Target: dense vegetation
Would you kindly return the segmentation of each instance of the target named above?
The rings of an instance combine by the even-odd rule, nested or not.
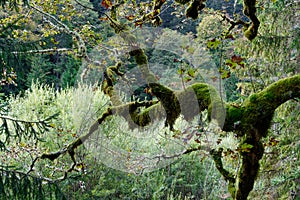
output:
[[[300,77],[299,72],[300,50],[299,41],[300,35],[299,2],[291,0],[255,1],[251,0],[233,1],[178,0],[174,1],[156,0],[151,1],[93,0],[35,0],[31,1],[0,0],[0,64],[1,68],[0,141],[0,199],[232,199],[236,200],[251,199],[298,199],[300,195],[300,114]]]

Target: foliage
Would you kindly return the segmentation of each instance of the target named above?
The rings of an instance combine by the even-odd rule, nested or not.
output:
[[[19,5],[13,0],[2,0],[1,5],[8,10],[1,11],[0,32],[0,58],[2,78],[2,90],[6,93],[17,92],[24,89],[36,80],[49,84],[55,83],[54,87],[32,84],[31,90],[5,99],[8,103],[1,107],[2,131],[1,140],[1,158],[5,165],[1,166],[2,192],[11,198],[46,198],[57,192],[57,181],[68,198],[143,198],[147,199],[202,198],[213,199],[230,197],[237,199],[258,198],[293,198],[299,192],[296,185],[299,181],[298,164],[298,120],[299,88],[298,62],[299,58],[299,24],[297,19],[298,7],[294,1],[273,1],[267,2],[248,0],[229,2],[217,6],[212,2],[197,0],[172,2],[161,0],[146,2],[104,0],[100,3],[95,1],[42,1],[38,0]],[[120,61],[126,64],[122,72],[126,73],[127,80],[120,80],[113,86],[110,100],[100,92],[98,86],[79,85],[73,89],[80,60],[83,64],[80,73],[80,80],[93,83],[106,80],[100,74],[109,66]],[[153,101],[130,101],[128,93],[138,90],[146,83],[145,93],[150,94]],[[166,26],[165,22],[171,22],[171,28],[160,31],[144,32],[146,25]],[[216,184],[220,177],[212,168],[213,163],[227,183],[228,193],[223,187],[223,182]],[[49,185],[51,192],[43,197],[40,188],[46,189]],[[22,189],[19,197],[12,181],[17,181],[16,186]],[[197,23],[198,16],[200,21],[197,31],[189,25]],[[225,93],[230,103],[221,104]],[[195,93],[195,103],[190,95],[191,91]],[[222,127],[216,128],[212,125],[217,122]],[[179,30],[186,35],[178,35],[175,29]],[[276,156],[281,158],[289,163],[276,160]],[[184,15],[195,20],[181,19]],[[106,166],[95,162],[100,159]],[[135,65],[141,74],[134,72]],[[141,78],[134,81],[137,73]],[[250,193],[256,180],[254,192]],[[170,130],[163,126],[169,124]],[[207,184],[209,179],[214,185]],[[211,193],[216,187],[218,192]],[[182,89],[181,93],[173,89]],[[202,159],[200,165],[196,159]],[[218,75],[214,74],[216,66]],[[122,87],[122,83],[130,87]]]

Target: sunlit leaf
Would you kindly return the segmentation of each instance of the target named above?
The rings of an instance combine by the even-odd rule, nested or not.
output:
[[[185,72],[185,69],[181,68],[177,70],[177,72],[180,76],[181,75]]]
[[[191,68],[188,70],[188,75],[193,78],[195,77],[195,70]]]
[[[135,27],[139,26],[141,28],[143,24],[143,21],[136,21],[135,23]]]
[[[135,16],[133,15],[128,15],[130,16],[126,16],[125,18],[130,21],[134,20],[135,18]]]
[[[213,49],[211,48],[216,49],[217,49],[219,45],[220,43],[221,45],[221,41],[217,39],[214,38],[214,39],[208,41],[207,46],[209,49]]]
[[[184,80],[186,83],[192,80],[193,79],[189,77],[185,77]]]

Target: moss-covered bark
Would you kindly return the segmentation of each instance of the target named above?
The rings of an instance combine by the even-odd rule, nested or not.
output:
[[[252,95],[245,101],[241,107],[242,111],[241,123],[238,131],[240,136],[241,134],[243,138],[239,146],[251,145],[252,147],[246,151],[241,151],[242,160],[242,164],[238,173],[236,195],[235,200],[242,200],[246,199],[252,189],[259,170],[259,161],[262,157],[264,152],[264,148],[262,144],[261,139],[266,136],[274,113],[276,108],[287,101],[291,99],[300,97],[300,74],[292,77],[280,80],[266,88],[260,92]]]
[[[223,130],[229,131],[233,131],[242,138],[239,147],[242,162],[235,180],[235,189],[232,191],[232,181],[229,181],[229,185],[228,187],[235,200],[246,200],[250,192],[252,191],[254,183],[259,171],[259,162],[263,155],[264,149],[261,139],[266,136],[274,113],[277,107],[289,100],[300,97],[300,75],[296,75],[276,82],[271,85],[260,92],[253,94],[241,105],[226,105],[226,109],[227,113],[225,123]],[[221,160],[216,158],[217,153],[213,152],[212,157],[213,155],[217,168],[223,176],[225,180],[228,180],[228,175],[224,169],[220,165]]]
[[[244,0],[243,3],[243,7],[244,7],[243,11],[246,16],[251,20],[251,24],[249,24],[246,26],[244,26],[244,34],[247,39],[252,40],[257,36],[258,30],[260,23],[256,15],[256,9],[255,4],[256,6],[256,0]]]
[[[216,151],[212,149],[211,154],[216,164],[217,168],[223,176],[229,183],[228,189],[235,200],[246,200],[253,187],[254,183],[259,171],[259,162],[263,155],[264,150],[261,139],[266,136],[275,110],[278,106],[291,99],[300,97],[300,75],[281,80],[271,85],[262,91],[252,95],[241,105],[228,104],[224,106],[223,103],[216,90],[206,84],[195,84],[189,87],[184,91],[177,93],[166,87],[158,83],[154,76],[149,69],[147,57],[144,52],[135,41],[135,37],[124,28],[120,33],[124,40],[131,48],[130,55],[134,57],[136,63],[150,87],[153,94],[157,96],[159,103],[150,106],[141,112],[137,111],[138,105],[133,103],[126,112],[121,109],[115,111],[126,118],[130,115],[133,122],[139,126],[144,126],[150,123],[154,119],[162,117],[165,110],[166,123],[172,130],[176,119],[181,113],[187,120],[191,119],[203,110],[208,109],[211,119],[215,119],[225,131],[232,131],[242,138],[239,147],[242,162],[238,172],[235,176],[231,175],[223,167],[221,157],[222,150]],[[254,39],[257,35],[260,22],[256,16],[256,10],[255,5],[256,1],[252,0],[244,0],[244,14],[249,17],[252,23],[245,27],[245,36],[250,40]],[[196,0],[190,5],[194,5],[193,12],[188,17],[196,18],[202,1]]]

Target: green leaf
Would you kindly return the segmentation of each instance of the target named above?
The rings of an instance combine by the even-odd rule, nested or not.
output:
[[[209,49],[213,49],[211,48],[216,49],[218,48],[218,47],[221,43],[221,41],[217,39],[214,38],[214,39],[208,41],[207,46]]]
[[[181,68],[177,70],[177,72],[180,76],[181,75],[185,72],[185,69]]]
[[[188,73],[189,76],[193,78],[195,77],[195,70],[191,68],[189,68]]]

